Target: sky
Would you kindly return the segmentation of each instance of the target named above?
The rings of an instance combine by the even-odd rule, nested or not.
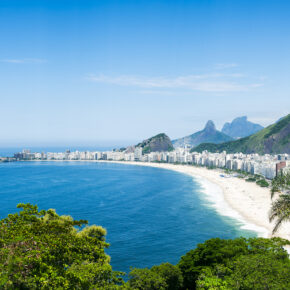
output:
[[[249,120],[267,126],[288,113],[290,108],[290,1],[206,0],[177,1],[165,0],[78,1],[68,0],[26,1],[0,0],[0,103],[1,107],[0,122],[0,146],[67,145],[113,146],[133,144],[163,131],[172,139],[191,134],[203,128],[208,119],[213,120],[219,130],[227,122],[239,116],[247,115]]]

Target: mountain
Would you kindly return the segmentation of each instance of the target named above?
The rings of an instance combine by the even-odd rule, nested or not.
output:
[[[145,153],[155,152],[166,151],[170,151],[174,150],[174,148],[170,139],[166,134],[162,133],[147,139],[140,143],[135,146],[136,147],[141,147],[144,154]]]
[[[273,154],[285,153],[290,154],[290,113],[279,121],[273,124],[250,136],[246,137],[233,141],[220,144],[213,144],[205,143],[198,146],[192,149],[192,151],[201,152],[205,150],[212,152],[221,152],[225,150],[229,153],[235,153],[239,152],[246,153]]]
[[[209,120],[206,125],[204,129],[193,134],[182,138],[178,139],[172,141],[174,147],[183,147],[186,145],[193,147],[198,145],[202,143],[220,143],[228,141],[233,139],[231,137],[217,130],[213,121]]]
[[[243,116],[241,117],[236,118],[230,123],[225,123],[222,129],[223,133],[232,137],[235,139],[243,137],[246,137],[255,133],[265,128],[258,124],[253,123],[247,120],[247,116]]]

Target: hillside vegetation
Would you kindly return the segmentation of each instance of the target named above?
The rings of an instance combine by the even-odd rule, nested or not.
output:
[[[266,239],[262,238],[239,238],[232,240],[214,238],[206,241],[184,255],[176,265],[166,263],[148,268],[131,268],[127,283],[120,278],[123,273],[113,271],[109,258],[104,251],[109,245],[105,240],[106,231],[101,226],[85,226],[88,222],[84,220],[75,221],[69,216],[60,216],[53,210],[38,210],[37,206],[29,204],[19,204],[20,212],[8,215],[5,219],[0,220],[0,289],[106,289],[183,290],[206,289],[290,289],[290,262],[287,252],[283,247],[290,242],[279,238]],[[175,242],[180,242],[177,236]],[[128,250],[125,246],[124,251]]]
[[[290,154],[290,114],[280,120],[276,123],[269,126],[254,134],[250,136],[233,141],[222,143],[220,144],[204,143],[192,149],[192,151],[199,152],[206,150],[210,152],[218,152],[227,151],[227,153],[235,153],[240,152],[248,154],[250,153],[267,154],[274,154],[285,153]]]
[[[136,145],[135,147],[141,147],[142,149],[143,154],[149,153],[152,152],[171,151],[175,149],[174,148],[170,139],[166,134],[162,133],[145,140],[142,142]]]

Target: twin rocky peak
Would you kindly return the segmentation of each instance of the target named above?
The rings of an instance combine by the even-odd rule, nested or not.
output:
[[[246,116],[236,118],[230,123],[225,123],[221,131],[217,130],[213,121],[209,120],[206,124],[203,130],[197,132],[187,136],[171,141],[169,137],[163,133],[145,140],[134,147],[142,147],[143,153],[147,153],[161,151],[171,151],[178,147],[188,147],[196,149],[198,151],[206,150],[214,152],[225,150],[232,152],[259,153],[259,154],[272,153],[290,153],[290,147],[289,143],[290,129],[289,115],[288,115],[280,119],[275,123],[265,128],[257,124],[248,121]]]

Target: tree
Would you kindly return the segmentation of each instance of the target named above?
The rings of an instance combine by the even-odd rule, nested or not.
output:
[[[284,174],[280,174],[273,179],[271,187],[271,196],[273,199],[274,194],[277,192],[284,192],[289,195],[290,191],[290,172],[288,172]]]
[[[290,262],[288,254],[283,246],[290,245],[289,241],[278,238],[267,239],[258,238],[226,240],[215,238],[206,241],[184,255],[176,266],[168,263],[143,269],[132,269],[127,284],[120,277],[121,272],[114,272],[110,264],[110,258],[105,253],[105,249],[109,246],[105,240],[106,230],[99,226],[87,226],[87,221],[83,220],[78,221],[69,216],[58,216],[54,210],[38,210],[37,206],[29,204],[19,204],[20,212],[13,214],[9,214],[7,218],[0,220],[0,289],[115,289],[166,290],[201,289],[205,290],[226,289],[290,289]]]
[[[39,211],[37,206],[29,204],[19,204],[17,207],[22,209],[19,213],[9,214],[8,217],[0,221],[0,289],[86,289],[99,288],[106,289],[122,283],[118,272],[113,272],[109,263],[111,259],[105,253],[105,249],[110,245],[105,242],[106,230],[99,226],[86,226],[88,221],[82,220],[74,220],[69,216],[58,216],[54,210],[43,210]]]
[[[223,267],[219,265],[213,270],[210,268],[204,268],[198,278],[196,282],[196,289],[205,290],[225,290],[229,289],[228,287],[228,283],[221,278],[219,276],[219,272],[221,272],[216,269]]]
[[[273,232],[273,234],[278,230],[282,223],[289,221],[290,221],[290,173],[288,172],[289,173],[279,175],[272,181],[271,192],[272,199],[276,192],[280,192],[280,194],[278,198],[272,203],[272,206],[270,211],[269,218],[270,222],[271,222],[275,220],[276,222],[272,232]]]
[[[164,278],[167,285],[167,288],[165,289],[172,290],[181,289],[183,283],[183,279],[181,271],[178,267],[173,265],[169,263],[164,263],[158,266],[154,266],[150,269],[154,272],[158,274],[163,278]]]
[[[196,249],[189,251],[186,255],[182,256],[178,264],[183,276],[184,281],[183,284],[185,289],[196,289],[196,282],[198,278],[202,272],[206,267],[213,267],[219,264],[225,265],[235,257],[248,253],[248,244],[246,238],[240,238],[233,240],[226,240],[218,238],[213,238],[201,244],[198,244]]]
[[[129,274],[130,278],[128,282],[129,287],[136,289],[159,289],[176,290],[181,289],[183,280],[181,272],[179,268],[169,263],[164,263],[158,266],[154,266],[150,269],[147,268],[143,269],[133,269]]]
[[[227,284],[231,286],[230,289],[271,289],[275,290],[290,289],[290,262],[288,257],[280,258],[273,254],[265,253],[263,254],[258,254],[243,256],[240,257],[230,266],[232,270],[232,274],[226,279]]]
[[[162,276],[155,272],[150,269],[146,268],[143,269],[133,268],[129,274],[129,280],[127,283],[129,289],[151,290],[163,290],[168,289],[167,286],[166,280]]]
[[[290,221],[290,194],[281,194],[278,199],[272,203],[272,206],[270,212],[269,219],[271,223],[274,219],[276,222],[272,232],[273,234],[278,230],[282,223],[287,222],[285,221]]]
[[[190,251],[182,257],[177,266],[181,269],[184,281],[183,284],[183,289],[224,289],[243,289],[253,289],[251,288],[236,288],[236,286],[228,288],[228,285],[233,285],[237,279],[240,268],[234,263],[243,257],[250,257],[255,256],[262,259],[266,254],[269,260],[278,260],[285,264],[284,270],[280,274],[286,269],[288,274],[290,266],[287,252],[282,247],[290,244],[290,242],[279,238],[266,239],[262,238],[250,238],[252,239],[239,238],[232,240],[224,240],[217,238],[206,240],[203,244],[198,244],[196,249]],[[246,272],[246,267],[243,276],[251,275],[255,276],[255,270],[248,262],[248,274]],[[271,271],[271,265],[269,262],[265,268],[265,272]],[[257,263],[257,275],[263,272]],[[283,280],[287,279],[283,275]],[[256,288],[259,289],[268,289],[266,288]],[[237,274],[234,277],[232,273]],[[237,265],[243,265],[241,263]]]
[[[235,259],[226,266],[222,265],[217,265],[212,268],[204,268],[201,272],[196,284],[198,289],[206,290],[227,289],[271,289],[275,290],[290,289],[290,262],[288,257],[278,256],[270,252],[264,253],[243,255]]]

